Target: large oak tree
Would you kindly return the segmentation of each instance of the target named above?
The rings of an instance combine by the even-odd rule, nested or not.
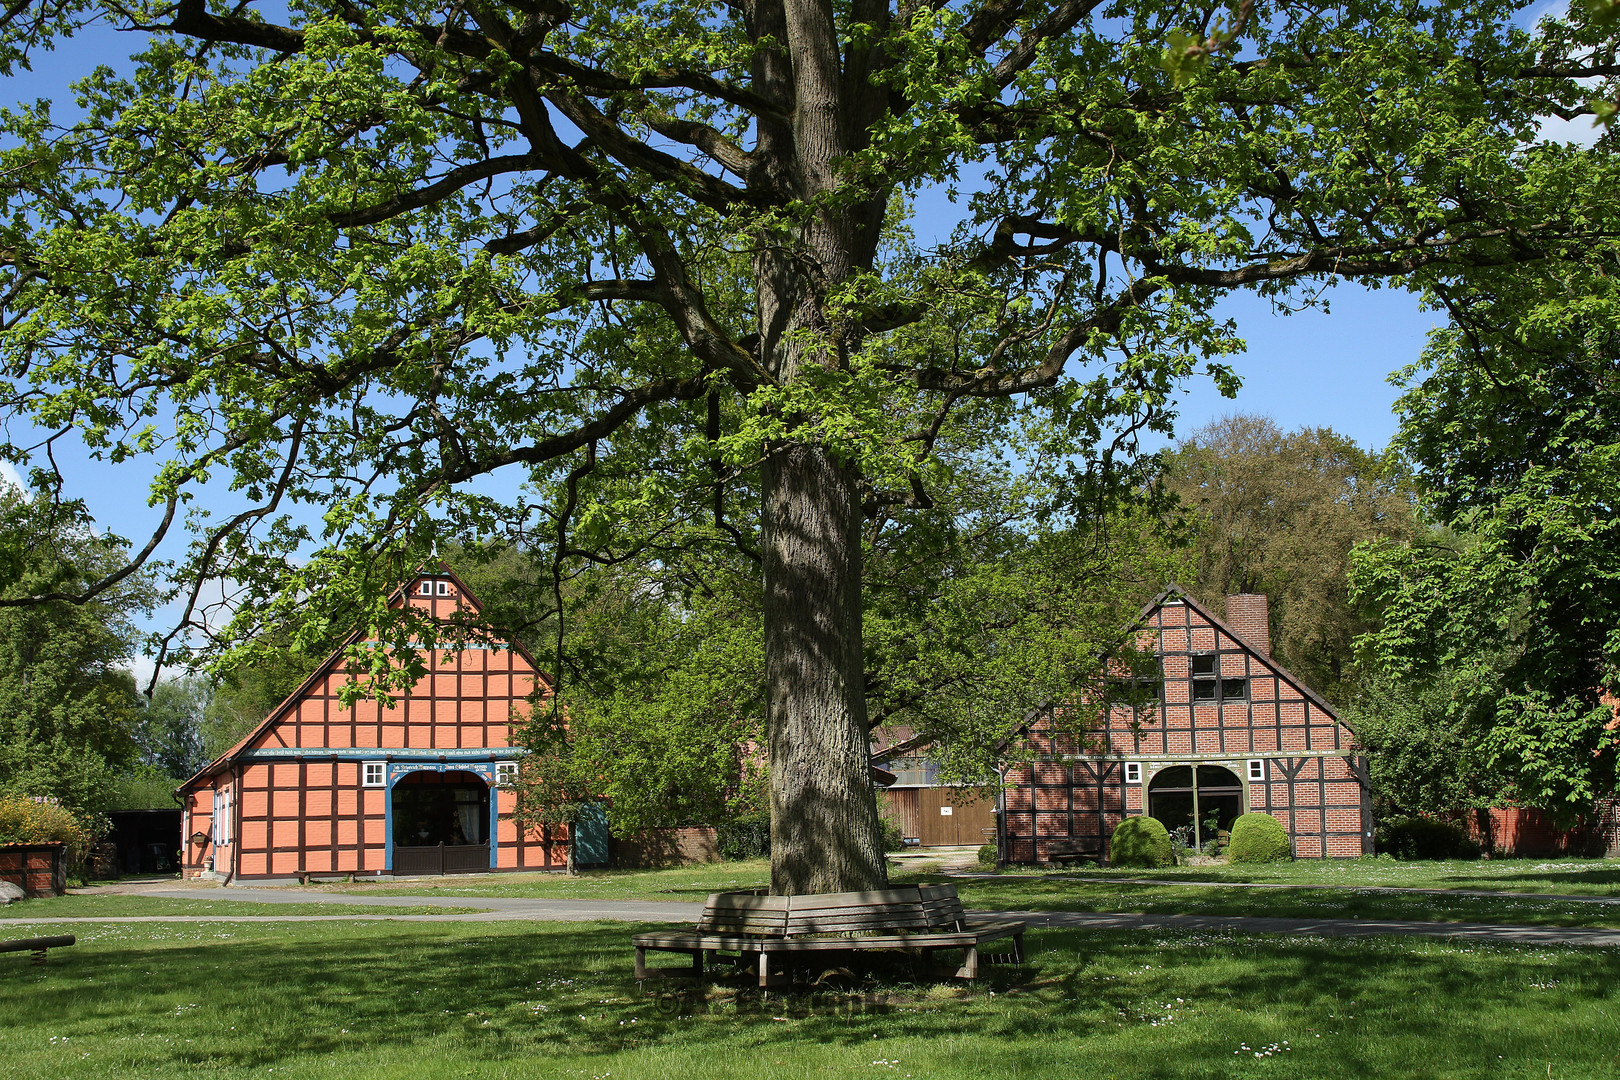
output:
[[[15,66],[92,21],[135,32],[145,50],[123,71],[99,71],[81,86],[82,118],[61,127],[44,107],[20,107],[5,118],[0,353],[10,384],[4,410],[114,460],[153,456],[160,543],[193,487],[229,476],[240,510],[194,521],[197,536],[175,580],[231,579],[244,591],[238,626],[294,621],[313,642],[352,622],[383,622],[385,590],[444,540],[539,531],[563,558],[609,557],[670,539],[733,544],[762,566],[775,888],[790,893],[878,886],[886,879],[870,788],[860,609],[862,522],[928,505],[942,437],[1013,449],[1032,468],[1111,467],[1143,426],[1165,426],[1179,381],[1239,346],[1211,306],[1229,290],[1315,290],[1333,279],[1381,278],[1415,289],[1484,266],[1569,257],[1611,242],[1616,178],[1609,151],[1533,146],[1538,114],[1577,115],[1592,93],[1574,78],[1615,74],[1613,42],[1578,25],[1540,39],[1514,26],[1515,1],[1187,4],[1168,0],[673,0],[297,0],[291,4],[44,1],[9,8],[0,58]],[[908,231],[915,198],[958,187],[969,194],[960,228],[938,241]],[[513,501],[479,480],[505,469],[528,470],[537,495]],[[319,525],[283,513],[300,501],[324,508]]]

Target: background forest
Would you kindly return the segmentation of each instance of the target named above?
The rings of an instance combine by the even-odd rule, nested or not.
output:
[[[1219,614],[1233,592],[1269,595],[1273,655],[1341,710],[1370,750],[1380,812],[1446,814],[1514,800],[1577,816],[1612,790],[1611,750],[1596,678],[1548,661],[1548,641],[1578,640],[1582,626],[1538,620],[1534,594],[1546,586],[1511,546],[1526,528],[1552,527],[1516,502],[1506,422],[1474,432],[1474,459],[1461,459],[1434,434],[1486,390],[1458,372],[1458,337],[1439,334],[1428,364],[1407,371],[1406,424],[1393,447],[1368,450],[1324,427],[1284,431],[1266,417],[1232,414],[1135,463],[1136,483],[1105,494],[1071,475],[1063,485],[1036,485],[1025,471],[975,462],[928,517],[877,523],[867,532],[866,627],[870,708],[877,745],[928,739],[950,779],[985,780],[1021,717],[1050,701],[1113,692],[1098,659],[1143,604],[1174,579]],[[442,556],[484,602],[489,623],[528,647],[559,679],[571,724],[543,715],[529,728],[524,810],[536,820],[557,820],[589,790],[609,797],[617,829],[756,818],[765,782],[742,750],[762,739],[764,681],[757,568],[748,558],[670,539],[653,549],[561,570],[519,545],[451,549]],[[160,678],[146,696],[124,668],[143,643],[135,627],[154,590],[137,574],[90,604],[0,607],[0,792],[54,798],[90,820],[110,809],[172,805],[172,788],[254,727],[340,640],[313,649],[268,637],[232,665]],[[4,566],[12,590],[62,589],[122,557],[44,495],[4,494]],[[1473,410],[1502,410],[1535,388],[1491,384]],[[1602,553],[1597,508],[1565,500],[1558,512],[1588,519],[1588,558]],[[1567,472],[1597,465],[1585,416],[1586,441],[1565,452]],[[1505,694],[1542,706],[1506,720],[1498,703]],[[1507,595],[1473,589],[1483,575],[1520,590]],[[1556,440],[1520,429],[1518,443]],[[1463,494],[1459,471],[1480,478]],[[1585,643],[1600,658],[1607,641]]]

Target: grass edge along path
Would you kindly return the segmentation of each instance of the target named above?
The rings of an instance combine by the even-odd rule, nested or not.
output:
[[[266,1078],[282,1072],[311,1080],[545,1077],[690,1078],[856,1076],[955,1078],[1049,1076],[1353,1080],[1376,1075],[1433,1080],[1481,1077],[1608,1077],[1620,1072],[1620,1049],[1607,1035],[1620,1008],[1620,951],[1404,939],[1272,939],[1197,931],[1037,931],[1030,934],[1027,965],[990,969],[977,986],[917,977],[901,964],[865,981],[832,974],[819,988],[762,999],[736,984],[696,985],[680,979],[639,987],[630,974],[629,926],[618,924],[346,924],[298,926],[103,926],[40,968],[0,965],[0,1052],[15,1080],[86,1076]]]

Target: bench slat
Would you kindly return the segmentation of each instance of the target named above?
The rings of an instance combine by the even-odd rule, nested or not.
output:
[[[968,922],[954,886],[944,885],[790,897],[732,893],[711,893],[695,931],[635,934],[638,978],[648,973],[643,960],[646,950],[689,953],[694,956],[693,971],[701,976],[705,952],[729,952],[758,956],[761,986],[771,979],[766,958],[768,954],[896,950],[931,952],[938,949],[963,949],[963,963],[958,976],[976,978],[980,944],[1011,937],[1017,957],[1026,924],[1020,921]]]
[[[1020,923],[1006,923],[974,928],[964,931],[874,936],[858,938],[798,939],[742,938],[728,936],[693,934],[681,935],[649,934],[633,937],[633,943],[638,947],[668,951],[690,951],[695,949],[749,952],[856,951],[890,948],[950,948],[978,944],[1022,933],[1026,927]]]

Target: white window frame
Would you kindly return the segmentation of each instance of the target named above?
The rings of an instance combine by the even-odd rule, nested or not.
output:
[[[429,596],[433,595],[433,582],[430,580],[423,580],[420,584],[419,591],[419,595],[424,596]]]
[[[371,788],[380,788],[386,786],[386,762],[363,762],[361,771],[362,777],[362,787]]]
[[[1142,782],[1141,771],[1141,763],[1137,762],[1126,762],[1124,766],[1124,782],[1128,784],[1139,784]]]
[[[438,580],[436,583],[436,595],[441,596],[448,596],[450,592],[448,581]]]
[[[519,765],[515,762],[498,762],[495,766],[495,777],[496,785],[500,787],[509,787],[516,781]]]
[[[1247,761],[1247,779],[1252,782],[1264,782],[1268,779],[1265,759],[1252,759]]]
[[[231,800],[232,792],[228,789],[214,791],[214,809],[211,830],[213,844],[217,847],[229,844],[231,840],[230,829]]]

